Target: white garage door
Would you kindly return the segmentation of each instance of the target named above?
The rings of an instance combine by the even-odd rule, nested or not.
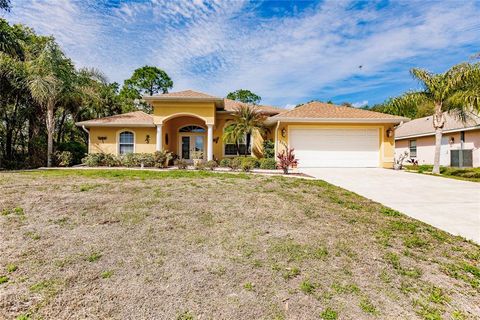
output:
[[[294,148],[296,157],[299,160],[298,167],[379,167],[379,129],[360,129],[344,128],[326,129],[291,129],[289,137],[290,147]]]

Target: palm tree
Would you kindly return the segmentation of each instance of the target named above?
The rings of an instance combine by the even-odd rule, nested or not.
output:
[[[57,105],[69,90],[69,85],[73,79],[74,73],[73,65],[70,60],[66,58],[61,50],[51,37],[46,43],[41,52],[37,58],[29,62],[27,67],[28,73],[28,78],[27,83],[31,96],[40,106],[46,110],[47,148],[47,167],[52,166],[53,143],[53,139],[55,127],[55,109]]]
[[[228,127],[224,135],[224,141],[237,143],[237,151],[239,141],[246,137],[246,146],[244,155],[246,156],[250,150],[251,138],[252,137],[262,136],[266,131],[264,123],[266,116],[259,112],[258,108],[253,105],[242,104],[235,109],[233,116],[233,124]]]
[[[433,173],[440,174],[440,152],[443,129],[446,120],[444,112],[448,112],[453,114],[465,121],[473,110],[480,110],[480,64],[475,64],[463,63],[458,65],[454,66],[444,73],[438,74],[434,74],[422,69],[413,68],[411,71],[412,76],[420,82],[423,88],[418,91],[409,92],[400,97],[394,99],[385,107],[392,112],[400,112],[402,108],[406,108],[413,104],[417,105],[428,104],[432,106],[434,111],[432,124],[435,131],[435,149]]]

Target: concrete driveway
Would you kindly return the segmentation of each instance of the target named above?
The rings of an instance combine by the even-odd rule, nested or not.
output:
[[[343,168],[309,168],[298,170],[309,175],[354,192],[424,222],[455,235],[459,235],[476,242],[480,244],[480,183],[469,182],[445,178],[385,169]]]

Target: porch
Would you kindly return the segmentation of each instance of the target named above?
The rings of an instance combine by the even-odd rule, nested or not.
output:
[[[167,150],[175,154],[181,159],[190,160],[194,152],[202,152],[204,157],[208,161],[213,160],[214,156],[213,152],[214,140],[214,124],[206,121],[200,117],[193,115],[178,114],[161,120],[156,126],[156,151]]]

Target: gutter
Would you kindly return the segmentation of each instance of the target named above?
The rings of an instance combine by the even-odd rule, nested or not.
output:
[[[84,127],[88,125],[90,127],[155,127],[155,124],[146,124],[118,123],[111,124],[107,123],[84,123],[80,122],[75,124],[78,126],[80,126]]]
[[[411,120],[407,118],[389,119],[382,119],[360,118],[291,118],[273,117],[266,120],[271,124],[275,121],[293,122],[304,123],[399,123]]]

